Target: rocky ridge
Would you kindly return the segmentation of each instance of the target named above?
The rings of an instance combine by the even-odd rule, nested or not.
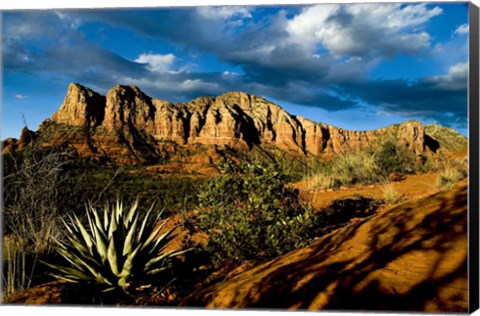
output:
[[[378,140],[386,134],[391,134],[417,154],[426,151],[424,126],[419,122],[411,121],[403,124],[372,131],[350,131],[311,121],[305,118],[291,115],[280,107],[262,98],[241,92],[228,92],[216,97],[200,97],[186,103],[172,103],[157,99],[152,99],[136,87],[116,85],[103,97],[93,91],[78,84],[71,83],[64,102],[52,118],[54,122],[77,126],[101,126],[111,131],[136,129],[161,140],[169,140],[182,144],[200,143],[205,144],[229,144],[240,141],[248,145],[270,143],[283,149],[307,152],[317,155],[328,153],[340,154],[352,149],[361,149]]]
[[[141,162],[158,160],[162,152],[175,152],[180,147],[210,146],[216,148],[230,148],[248,151],[254,146],[278,148],[287,151],[318,156],[333,156],[364,149],[389,139],[397,141],[418,155],[428,155],[436,152],[439,147],[438,142],[426,134],[425,128],[420,122],[410,121],[371,131],[353,131],[311,121],[303,117],[290,114],[277,105],[257,96],[241,92],[228,92],[216,97],[200,97],[185,103],[174,103],[149,97],[137,87],[118,85],[112,88],[105,97],[77,83],[71,83],[63,103],[51,119],[46,121],[38,128],[41,133],[54,125],[55,130],[64,125],[82,132],[78,135],[58,135],[50,139],[50,143],[67,139],[87,156],[108,156],[117,162],[127,162],[134,157]]]

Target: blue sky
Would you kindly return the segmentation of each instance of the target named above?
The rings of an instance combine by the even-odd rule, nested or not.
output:
[[[347,129],[368,130],[412,119],[449,126],[467,135],[468,7],[466,3],[372,3],[368,4],[323,4],[304,6],[236,6],[157,9],[2,11],[2,138],[19,136],[25,118],[30,129],[35,129],[43,120],[52,116],[62,102],[70,82],[77,82],[103,94],[116,84],[136,85],[150,96],[174,102],[185,101],[204,95],[217,95],[227,91],[243,91],[261,96],[282,106],[290,113]]]

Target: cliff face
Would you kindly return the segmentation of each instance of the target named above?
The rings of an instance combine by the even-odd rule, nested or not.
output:
[[[58,111],[53,114],[53,120],[58,123],[63,123],[68,125],[79,126],[87,125],[90,126],[97,126],[104,120],[105,106],[105,98],[97,93],[89,89],[78,84],[72,83],[69,87],[64,102]]]
[[[136,87],[116,85],[104,97],[81,85],[71,83],[64,102],[52,118],[54,122],[74,126],[101,127],[108,131],[142,135],[146,135],[160,141],[170,141],[180,145],[203,144],[247,146],[270,144],[284,150],[290,150],[317,155],[335,155],[366,148],[375,143],[393,137],[417,154],[423,154],[428,148],[425,143],[425,132],[422,123],[412,121],[372,131],[350,131],[323,124],[313,122],[305,118],[291,115],[278,106],[262,98],[240,92],[229,92],[216,97],[201,97],[185,103],[174,103],[150,98]]]

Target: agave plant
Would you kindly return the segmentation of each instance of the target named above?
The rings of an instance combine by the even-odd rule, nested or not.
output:
[[[116,206],[110,209],[107,205],[103,211],[103,218],[95,208],[89,204],[86,208],[88,222],[85,226],[75,214],[69,217],[70,223],[63,221],[66,230],[66,241],[55,240],[56,244],[56,251],[67,260],[68,265],[46,264],[60,273],[53,274],[56,278],[73,283],[87,283],[100,285],[104,292],[115,290],[122,290],[127,293],[133,288],[145,284],[146,278],[164,271],[168,268],[168,260],[185,252],[187,250],[174,250],[166,252],[165,247],[172,238],[175,227],[159,235],[166,221],[158,224],[157,220],[161,216],[161,212],[154,222],[148,222],[153,206],[149,209],[143,221],[139,221],[138,200],[131,206],[128,212],[125,212],[122,203],[117,201]]]

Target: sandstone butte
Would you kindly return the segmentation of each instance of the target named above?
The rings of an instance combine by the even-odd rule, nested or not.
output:
[[[420,122],[411,121],[398,125],[370,131],[351,131],[320,123],[313,122],[303,117],[291,115],[280,107],[262,98],[242,92],[228,92],[216,97],[200,97],[185,103],[173,103],[151,98],[134,86],[125,86],[117,85],[110,90],[105,97],[76,83],[71,83],[64,101],[52,118],[55,123],[76,126],[101,127],[108,131],[119,131],[138,132],[152,136],[155,140],[170,141],[180,145],[197,144],[231,145],[246,146],[270,144],[284,150],[290,150],[317,155],[340,154],[352,150],[362,149],[388,136],[393,137],[417,154],[422,154],[435,148],[429,142],[434,141],[426,137],[424,127]]]

